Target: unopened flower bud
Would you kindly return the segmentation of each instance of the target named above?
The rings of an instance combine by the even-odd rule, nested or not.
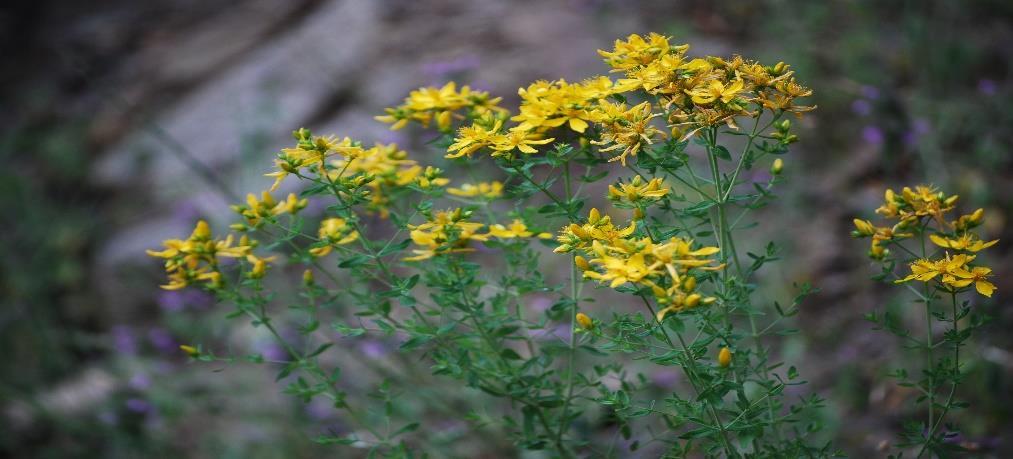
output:
[[[775,159],[770,168],[770,173],[773,175],[780,175],[783,169],[783,160],[780,158]]]
[[[586,330],[590,330],[594,327],[593,320],[587,315],[581,312],[576,314],[575,318],[578,323],[580,327]]]
[[[196,357],[200,355],[199,350],[195,347],[188,345],[179,345],[179,349],[191,357]]]
[[[574,257],[574,262],[577,267],[583,271],[587,271],[591,269],[591,267],[587,260],[583,257],[579,255]]]
[[[724,368],[728,367],[731,363],[732,359],[732,353],[728,347],[722,347],[718,355],[718,362],[721,367]]]

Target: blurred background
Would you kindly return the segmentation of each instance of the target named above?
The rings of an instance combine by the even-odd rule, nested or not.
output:
[[[805,301],[793,334],[775,351],[798,366],[813,390],[829,400],[824,421],[829,437],[854,458],[883,456],[879,449],[912,415],[913,391],[896,386],[884,375],[910,358],[894,337],[870,330],[862,315],[875,309],[894,309],[917,330],[922,319],[901,290],[873,283],[866,242],[848,238],[853,216],[871,217],[884,188],[927,182],[961,195],[961,210],[987,209],[986,237],[1003,239],[988,255],[1000,293],[978,306],[994,320],[966,351],[967,381],[959,396],[971,406],[952,417],[963,430],[960,440],[986,457],[1013,457],[1013,334],[1013,310],[1008,306],[1013,178],[1009,149],[1013,142],[1013,3],[1006,1],[727,1],[257,0],[210,2],[197,0],[99,1],[9,0],[0,7],[0,45],[8,63],[0,74],[4,110],[0,111],[0,203],[4,216],[0,242],[0,455],[15,457],[259,457],[344,456],[309,440],[323,431],[344,431],[340,418],[326,406],[306,405],[280,394],[273,368],[239,364],[188,364],[176,347],[181,343],[216,342],[216,348],[285,356],[266,336],[232,320],[199,291],[162,292],[160,263],[143,254],[166,238],[188,234],[196,217],[224,223],[237,196],[266,188],[271,160],[298,126],[369,141],[399,141],[422,163],[439,163],[442,153],[425,146],[422,132],[391,132],[371,119],[415,88],[453,80],[506,97],[504,107],[516,106],[516,89],[538,78],[576,80],[608,71],[594,51],[629,33],[660,32],[692,45],[691,54],[746,55],[768,63],[787,61],[816,93],[809,101],[820,106],[800,123],[800,142],[788,157],[782,199],[766,210],[754,249],[770,238],[785,246],[782,263],[763,279],[776,297],[790,296],[790,283],[810,282],[821,291]],[[519,452],[468,433],[468,425],[453,417],[428,414],[427,429],[462,457],[514,457]],[[365,339],[338,343],[350,353],[379,361],[391,358],[397,344]],[[677,376],[659,372],[652,381],[663,390]]]

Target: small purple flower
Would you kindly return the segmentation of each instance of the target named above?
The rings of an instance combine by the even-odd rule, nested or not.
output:
[[[151,386],[152,382],[150,378],[146,374],[142,373],[138,373],[131,378],[128,384],[130,387],[136,390],[141,391],[147,390]]]
[[[862,138],[866,143],[875,145],[879,145],[883,143],[885,137],[882,129],[876,126],[869,125],[864,127],[861,134]]]
[[[128,410],[132,412],[142,414],[150,412],[153,406],[146,400],[139,398],[131,398],[125,401],[125,405]]]
[[[879,89],[873,86],[867,85],[863,85],[861,89],[861,93],[864,98],[871,100],[875,100],[879,99],[881,93]]]
[[[115,348],[119,353],[131,355],[137,353],[137,341],[134,333],[131,327],[124,325],[117,325],[112,328],[113,339]]]
[[[652,382],[657,386],[664,389],[670,389],[674,387],[679,378],[679,373],[671,369],[663,369],[652,373],[651,378]]]
[[[572,330],[568,323],[556,325],[555,327],[539,329],[530,331],[530,336],[535,339],[540,340],[553,340],[558,339],[564,341],[569,341]]]
[[[864,99],[857,99],[851,103],[851,110],[856,114],[863,117],[870,115],[872,112],[872,104],[868,101]]]
[[[380,358],[388,353],[388,348],[382,341],[376,340],[363,340],[358,346],[360,352],[366,356],[373,359]]]
[[[336,411],[331,402],[324,398],[315,398],[305,406],[304,410],[308,417],[318,422],[335,418]]]
[[[178,344],[169,331],[162,328],[151,328],[148,333],[148,340],[155,349],[163,353],[174,353],[179,352],[177,348]]]
[[[552,306],[553,302],[547,297],[543,296],[539,296],[530,301],[530,306],[533,311],[540,313],[542,313]]]
[[[914,120],[910,128],[903,134],[903,140],[906,145],[911,146],[917,144],[920,138],[931,131],[931,124],[927,119],[919,118]]]
[[[979,79],[978,85],[978,89],[982,94],[990,96],[996,94],[998,87],[997,83],[993,80],[987,78]]]
[[[163,290],[158,296],[157,301],[158,305],[164,310],[170,312],[178,312],[183,310],[185,306],[185,302],[183,296],[182,291],[178,290]]]
[[[118,423],[118,417],[116,413],[111,411],[102,411],[97,417],[100,422],[107,425],[114,425]]]
[[[257,346],[258,351],[265,359],[275,361],[284,361],[289,359],[289,356],[285,349],[273,341],[266,341]]]

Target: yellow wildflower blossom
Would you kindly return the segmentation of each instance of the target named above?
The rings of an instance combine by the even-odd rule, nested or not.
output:
[[[659,264],[649,262],[646,254],[637,252],[629,256],[617,255],[609,253],[608,249],[598,241],[593,241],[592,246],[592,252],[597,256],[591,262],[599,265],[605,272],[589,271],[584,272],[584,278],[595,279],[603,282],[608,282],[611,288],[615,288],[628,282],[637,283],[650,276],[658,274]]]
[[[466,221],[470,217],[470,213],[459,209],[440,211],[429,216],[428,222],[418,225],[409,225],[410,237],[422,249],[413,249],[414,256],[405,258],[404,261],[417,261],[427,259],[437,255],[474,250],[466,246],[471,240],[486,241],[490,235],[477,233],[485,226],[480,223]]]
[[[427,128],[435,118],[439,130],[446,133],[451,129],[453,118],[462,119],[466,116],[456,112],[468,109],[468,116],[474,116],[497,112],[507,111],[497,106],[502,98],[490,98],[487,92],[473,91],[469,86],[462,86],[459,91],[455,82],[448,82],[442,88],[426,87],[411,91],[402,104],[397,107],[384,109],[386,114],[374,117],[378,121],[391,124],[391,130],[397,130],[403,128],[410,122],[416,122]]]
[[[242,230],[248,227],[256,227],[261,224],[264,218],[273,217],[285,213],[294,214],[308,205],[308,199],[299,199],[294,193],[290,193],[287,197],[285,201],[277,202],[268,191],[264,191],[259,201],[254,194],[247,194],[246,205],[235,205],[231,206],[232,210],[241,215],[246,220],[246,225],[240,224],[233,226],[233,229]]]
[[[976,252],[992,246],[996,244],[999,240],[993,240],[988,242],[984,242],[972,233],[967,233],[955,238],[946,238],[936,234],[930,235],[930,240],[935,244],[941,247],[956,250],[960,250],[972,252]]]
[[[538,153],[532,145],[544,145],[553,141],[554,138],[543,139],[541,134],[520,129],[518,126],[509,130],[505,135],[498,137],[491,147],[494,151],[491,156],[503,156],[507,155],[516,149],[523,153],[530,154]]]
[[[148,250],[147,255],[165,259],[164,266],[170,282],[160,287],[169,290],[177,290],[201,281],[208,287],[221,286],[222,278],[219,268],[219,258],[224,257],[233,258],[250,256],[254,243],[246,236],[241,237],[237,245],[233,245],[235,239],[230,235],[223,239],[214,239],[209,225],[201,219],[196,225],[190,237],[186,240],[170,239],[163,242],[164,250],[158,251]]]
[[[627,108],[626,104],[603,103],[596,119],[602,126],[602,134],[600,140],[590,142],[596,145],[612,145],[600,150],[606,152],[622,150],[618,155],[611,157],[609,161],[620,161],[625,167],[627,156],[635,156],[642,149],[644,144],[653,144],[653,137],[662,135],[661,131],[650,125],[651,119],[656,116],[651,112],[652,108],[650,102],[645,102],[636,106]]]
[[[458,131],[458,135],[455,140],[448,148],[448,154],[445,155],[446,158],[458,158],[464,156],[470,157],[476,150],[499,143],[504,136],[500,131],[502,127],[502,120],[496,120],[491,127],[486,128],[479,124],[474,124],[467,127],[463,127]]]
[[[503,188],[503,183],[496,181],[490,182],[480,182],[475,184],[467,183],[463,184],[460,188],[448,188],[447,193],[457,196],[464,197],[481,197],[487,199],[494,199],[502,196]]]
[[[321,246],[312,248],[308,251],[315,257],[322,257],[330,254],[334,246],[347,244],[356,241],[360,236],[358,232],[344,219],[340,218],[329,218],[322,221],[318,230],[318,235],[321,243],[326,244]]]
[[[744,89],[744,85],[742,79],[737,79],[726,85],[720,81],[712,81],[707,85],[686,91],[691,96],[693,102],[702,105],[707,105],[719,100],[723,103],[727,104],[733,101]]]
[[[515,219],[508,227],[500,224],[494,224],[488,227],[488,236],[499,238],[514,238],[537,237],[543,239],[551,238],[553,236],[549,233],[535,233],[529,230],[525,223],[519,219]]]
[[[298,142],[295,147],[283,149],[275,161],[278,170],[264,175],[276,178],[269,191],[275,191],[283,180],[290,174],[298,174],[302,168],[315,167],[318,174],[322,176],[326,174],[326,160],[331,157],[337,155],[347,159],[354,158],[364,153],[361,145],[347,137],[339,139],[332,136],[313,136],[308,129],[302,128],[292,133]]]
[[[644,183],[642,176],[636,175],[630,182],[626,183],[620,182],[618,187],[614,184],[609,186],[609,192],[608,197],[611,201],[638,206],[657,201],[667,195],[671,191],[661,178],[654,178]]]
[[[974,283],[976,291],[982,295],[987,297],[991,297],[995,290],[995,285],[986,279],[991,276],[992,270],[987,267],[979,266],[968,269],[961,269],[953,271],[952,277],[943,281],[948,285],[957,288],[962,288]]]

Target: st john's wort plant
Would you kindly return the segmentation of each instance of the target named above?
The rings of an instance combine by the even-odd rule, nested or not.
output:
[[[974,331],[983,325],[986,317],[971,306],[978,297],[991,298],[996,288],[989,280],[992,270],[980,261],[981,252],[999,241],[983,241],[975,231],[984,221],[984,209],[978,209],[970,214],[954,217],[958,196],[947,194],[931,186],[904,187],[899,193],[886,189],[884,204],[874,211],[893,225],[877,226],[868,220],[855,219],[854,237],[871,238],[869,256],[881,266],[881,272],[874,278],[906,287],[922,310],[925,328],[920,337],[898,317],[887,312],[873,312],[866,317],[878,327],[895,335],[908,347],[923,355],[922,366],[912,374],[905,368],[896,369],[891,375],[903,386],[916,389],[919,394],[917,402],[924,405],[924,420],[908,422],[896,446],[918,458],[927,454],[945,458],[960,450],[957,427],[946,422],[948,413],[966,406],[955,397],[962,378],[960,347],[966,346]]]
[[[306,401],[325,396],[355,428],[320,436],[317,441],[361,448],[392,457],[448,456],[422,419],[404,419],[399,407],[413,398],[412,365],[423,360],[430,373],[505,403],[504,413],[488,413],[483,406],[459,415],[477,429],[502,433],[517,449],[548,450],[555,457],[608,457],[648,447],[668,457],[824,457],[836,453],[829,444],[813,445],[811,434],[822,427],[805,413],[823,405],[819,396],[786,396],[786,386],[804,384],[795,368],[777,360],[770,350],[811,288],[804,284],[789,305],[758,301],[756,273],[780,256],[775,244],[749,248],[741,233],[757,225],[750,213],[774,201],[773,189],[783,182],[784,155],[797,137],[789,118],[814,109],[796,102],[811,94],[786,63],[767,65],[742,57],[690,57],[688,45],[673,45],[669,37],[632,35],[599,53],[619,79],[599,75],[579,82],[537,81],[519,90],[520,105],[515,112],[500,106],[500,98],[456,84],[418,89],[377,119],[397,130],[413,124],[437,130],[450,173],[420,163],[397,146],[295,131],[296,144],[277,155],[271,189],[234,207],[240,218],[230,227],[240,236],[218,236],[201,220],[188,239],[166,241],[164,250],[149,253],[165,259],[169,290],[194,286],[212,291],[232,312],[273,335],[289,355],[277,363],[288,393]],[[397,336],[405,369],[382,368],[385,381],[371,398],[349,390],[334,356],[345,352],[324,329],[346,336]],[[627,368],[634,363],[681,369],[688,384],[662,398],[653,396],[644,377]],[[312,200],[327,203],[325,219],[314,223],[300,213]],[[183,348],[198,360],[233,360],[196,345]],[[555,297],[555,302],[543,311],[529,307],[535,295]],[[271,194],[296,180],[301,189],[278,201]],[[283,267],[306,270],[301,283],[287,281]],[[610,300],[607,312],[590,308],[599,296],[625,300]],[[612,424],[615,435],[594,435],[593,425]],[[587,192],[608,178],[607,197]],[[421,402],[453,416],[440,399]],[[607,198],[612,206],[604,211],[585,204]],[[565,281],[549,272],[561,262],[566,265]],[[453,187],[449,177],[470,176],[472,180]]]

